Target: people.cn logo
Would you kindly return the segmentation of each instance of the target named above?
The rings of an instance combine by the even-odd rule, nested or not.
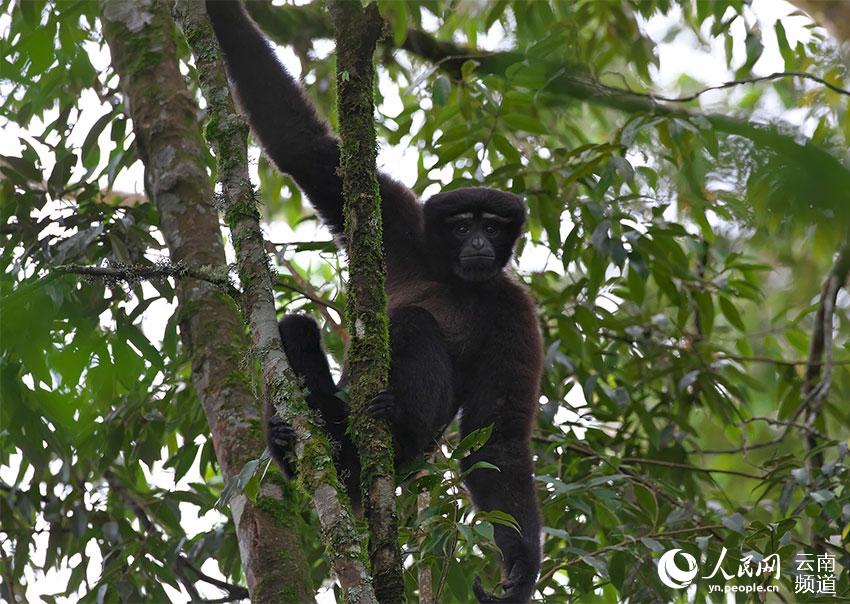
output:
[[[674,589],[682,589],[688,587],[696,576],[698,571],[695,558],[690,554],[679,549],[672,549],[664,553],[661,557],[658,562],[657,570],[659,578],[664,585]],[[683,570],[677,564],[675,558],[678,553],[682,556],[688,569]]]

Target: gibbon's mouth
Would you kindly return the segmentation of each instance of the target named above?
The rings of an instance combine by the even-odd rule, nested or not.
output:
[[[477,254],[473,255],[464,255],[459,258],[461,264],[480,264],[486,262],[491,262],[495,260],[495,256],[491,254]]]

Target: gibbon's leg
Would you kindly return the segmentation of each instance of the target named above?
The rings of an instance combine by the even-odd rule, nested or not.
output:
[[[359,465],[354,447],[346,432],[348,416],[348,406],[336,396],[338,390],[331,375],[326,355],[321,345],[321,334],[315,321],[307,315],[288,314],[278,324],[284,351],[290,365],[305,390],[307,402],[311,408],[318,411],[332,445],[337,468],[348,489],[359,496]],[[267,403],[266,414],[267,439],[270,452],[288,478],[294,477],[294,465],[292,461],[294,433],[290,425],[276,413],[271,404]]]
[[[469,474],[465,482],[476,507],[484,511],[498,510],[513,515],[521,531],[499,524],[494,525],[495,541],[502,553],[503,592],[500,596],[484,591],[477,577],[473,585],[478,602],[528,602],[533,593],[540,566],[540,516],[533,478],[534,465],[530,445],[531,430],[537,404],[538,374],[517,360],[517,356],[505,352],[494,346],[494,352],[479,363],[478,371],[473,372],[462,397],[461,438],[488,425],[493,426],[490,438],[483,446],[461,460],[461,469],[465,472],[477,462],[484,461],[497,466],[499,470],[479,468]]]

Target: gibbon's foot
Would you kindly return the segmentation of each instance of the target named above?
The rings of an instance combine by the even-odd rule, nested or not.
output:
[[[502,595],[488,592],[483,588],[480,576],[475,576],[473,582],[473,593],[480,604],[494,603],[519,603],[524,604],[528,602],[533,591],[536,580],[536,574],[531,572],[527,566],[518,560],[513,566],[507,579],[501,583]]]
[[[370,416],[376,419],[382,419],[386,421],[391,421],[394,415],[396,405],[395,396],[388,390],[382,390],[371,399],[367,404],[367,411]]]
[[[272,444],[282,452],[287,452],[292,450],[295,442],[296,436],[295,432],[292,426],[277,414],[271,416],[268,423],[269,441]]]

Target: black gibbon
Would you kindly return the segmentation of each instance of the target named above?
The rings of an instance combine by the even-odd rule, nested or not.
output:
[[[521,530],[496,524],[495,540],[503,555],[502,595],[485,592],[477,578],[472,587],[479,602],[527,602],[532,595],[540,566],[540,519],[533,481],[533,461],[529,443],[537,405],[542,366],[542,342],[532,298],[505,270],[525,222],[526,208],[520,196],[476,186],[439,193],[421,205],[411,191],[385,174],[379,174],[390,321],[391,370],[388,389],[370,402],[370,412],[387,420],[393,431],[398,465],[409,462],[430,449],[459,411],[462,436],[492,424],[490,440],[460,463],[464,470],[483,460],[500,469],[475,469],[465,481],[477,509],[504,511],[516,519]],[[295,180],[337,239],[342,240],[344,217],[337,140],[317,114],[238,1],[207,0],[207,9],[224,55],[227,72],[256,136],[277,167]],[[359,465],[353,444],[346,433],[348,408],[336,395],[340,387],[332,379],[316,322],[304,315],[287,315],[280,321],[280,334],[288,360],[308,391],[308,403],[319,412],[337,448],[336,461],[354,503],[359,501]],[[267,433],[270,451],[285,473],[291,474],[292,429],[271,409],[267,409]]]

